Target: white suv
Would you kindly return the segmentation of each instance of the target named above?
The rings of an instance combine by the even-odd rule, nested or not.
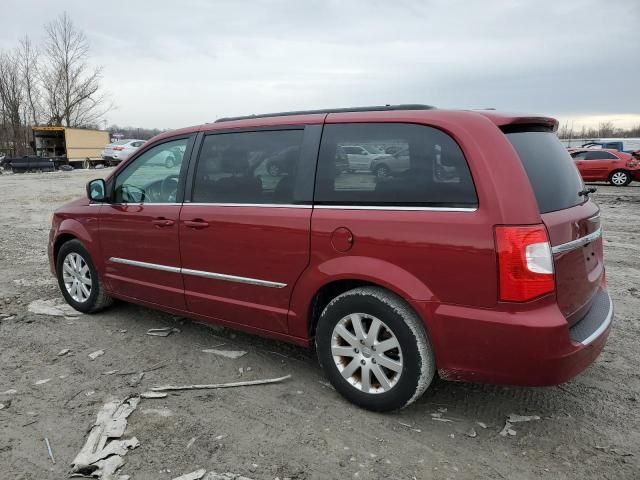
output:
[[[108,164],[115,164],[128,159],[133,153],[145,143],[145,140],[126,139],[124,140],[120,140],[106,145],[102,153],[102,159]]]

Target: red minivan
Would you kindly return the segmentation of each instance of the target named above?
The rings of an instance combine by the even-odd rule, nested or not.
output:
[[[606,288],[599,208],[591,199],[569,154],[556,137],[557,121],[547,117],[502,114],[494,111],[447,111],[417,104],[285,113],[221,119],[214,123],[164,133],[149,141],[105,180],[92,180],[87,186],[87,196],[58,209],[54,215],[48,251],[64,298],[75,309],[89,313],[105,308],[114,298],[315,348],[321,365],[336,390],[356,404],[379,412],[404,407],[421,396],[437,373],[444,379],[522,385],[555,385],[571,379],[595,360],[607,340],[614,309]],[[343,146],[360,145],[372,152],[371,162],[389,150],[405,151],[404,166],[379,177],[370,168],[344,169]]]

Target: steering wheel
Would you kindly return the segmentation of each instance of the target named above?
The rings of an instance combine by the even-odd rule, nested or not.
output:
[[[160,190],[161,196],[163,200],[171,201],[175,201],[176,197],[177,189],[179,181],[179,174],[173,174],[168,176],[163,179],[160,185]]]

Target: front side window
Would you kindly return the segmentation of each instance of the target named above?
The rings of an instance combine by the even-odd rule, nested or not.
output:
[[[422,125],[394,123],[369,123],[365,124],[331,124],[324,127],[320,150],[315,199],[315,203],[331,205],[457,207],[476,207],[478,203],[476,192],[466,160],[460,148],[452,138],[440,130]],[[368,153],[366,159],[352,157],[350,150],[355,145]]]
[[[294,203],[294,190],[304,130],[281,130],[214,134],[204,138],[195,173],[192,201],[197,203],[281,204]]]
[[[115,182],[114,199],[115,203],[176,203],[177,192],[188,141],[187,138],[166,142],[149,149],[124,168],[118,175]]]

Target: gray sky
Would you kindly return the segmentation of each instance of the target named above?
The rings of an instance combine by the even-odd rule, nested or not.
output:
[[[588,125],[609,118],[621,127],[640,122],[640,0],[472,1],[359,1],[319,0],[227,1],[187,0],[173,1],[1,0],[0,49],[12,47],[26,33],[37,42],[42,36],[42,25],[66,10],[91,43],[92,61],[104,67],[104,86],[118,107],[106,116],[110,124],[171,128],[212,121],[221,116],[299,109],[398,103],[427,103],[443,108],[489,108],[547,114]]]

